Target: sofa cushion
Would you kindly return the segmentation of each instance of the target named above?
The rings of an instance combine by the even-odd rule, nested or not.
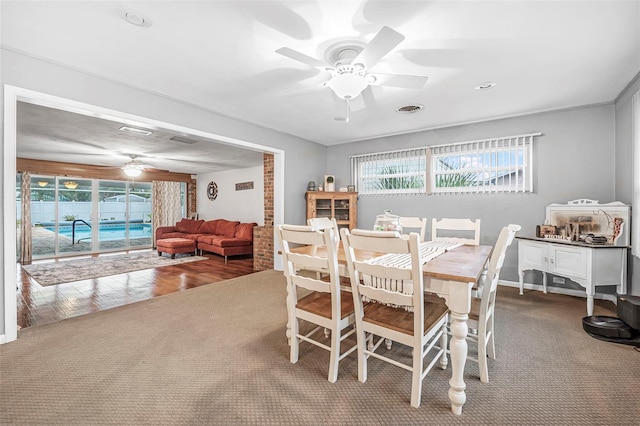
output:
[[[219,219],[216,228],[215,234],[228,237],[234,237],[237,226],[241,223],[238,221],[230,221],[223,219]]]
[[[199,233],[204,234],[216,234],[216,228],[219,221],[219,220],[215,219],[217,220],[209,220],[202,224],[198,231]]]
[[[157,239],[158,240],[162,239],[177,238],[189,238],[191,234],[189,234],[181,232],[167,232],[162,235],[162,237]]]
[[[257,223],[241,223],[236,227],[235,236],[236,238],[240,238],[244,239],[253,240],[253,230],[254,226],[257,226]]]
[[[180,232],[189,233],[194,234],[192,233],[197,233],[200,227],[200,226],[206,221],[202,220],[182,219],[181,221],[176,223],[176,231]]]
[[[252,241],[247,239],[241,238],[233,238],[221,236],[205,235],[201,235],[198,240],[199,243],[207,244],[208,245],[222,247],[226,247],[247,246],[252,245]]]

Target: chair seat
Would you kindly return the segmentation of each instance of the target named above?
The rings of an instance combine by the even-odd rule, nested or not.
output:
[[[332,308],[331,303],[331,293],[313,292],[308,295],[300,299],[296,305],[296,308],[303,310],[328,319],[331,319],[331,312]],[[343,319],[354,314],[353,298],[350,292],[341,291],[340,302],[341,300],[341,319]]]
[[[364,306],[364,312],[363,321],[374,324],[400,332],[409,335],[413,335],[414,321],[412,312],[409,312],[402,308],[396,308],[386,305],[378,303],[369,303]],[[437,322],[448,313],[448,308],[443,300],[442,304],[439,302],[425,301],[424,306],[424,329],[425,333],[433,324]]]

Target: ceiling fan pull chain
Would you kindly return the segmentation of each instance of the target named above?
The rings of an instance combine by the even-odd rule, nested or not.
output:
[[[349,104],[350,98],[347,98],[345,99],[346,103],[346,117],[345,121],[347,124],[350,120],[350,106]]]

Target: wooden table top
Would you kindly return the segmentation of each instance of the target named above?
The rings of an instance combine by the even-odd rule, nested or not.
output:
[[[423,269],[424,275],[429,277],[446,280],[465,282],[477,282],[481,275],[485,265],[491,254],[493,247],[481,245],[477,246],[469,245],[463,245],[447,252],[424,264]],[[347,264],[346,256],[341,242],[338,248],[338,262],[341,266]],[[307,254],[311,254],[313,246],[304,246],[292,249],[292,252]],[[359,251],[359,257],[366,260],[380,255],[382,253]],[[316,254],[321,256],[326,254],[326,248],[318,248]]]

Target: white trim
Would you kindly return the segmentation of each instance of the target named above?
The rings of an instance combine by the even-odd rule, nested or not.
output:
[[[632,220],[631,235],[631,252],[633,256],[640,257],[640,226],[637,225],[640,223],[640,89],[632,97],[632,127],[632,164],[633,170],[632,191],[631,222]]]
[[[16,160],[17,102],[21,101],[77,113],[121,122],[127,125],[149,127],[154,126],[172,131],[185,133],[257,151],[272,153],[274,157],[274,222],[282,223],[284,215],[284,151],[279,149],[225,136],[189,128],[175,124],[160,121],[59,97],[52,95],[5,84],[4,91],[4,217],[3,225],[4,241],[4,334],[0,334],[0,344],[10,342],[17,339],[17,317],[16,280],[17,272],[16,249],[16,207],[15,192]],[[274,246],[274,264],[277,257],[277,252]]]
[[[585,290],[572,289],[547,285],[547,293],[558,294],[579,297],[586,299],[586,294]],[[595,293],[594,295],[594,299],[603,300],[607,300],[617,304],[617,298],[615,294]],[[534,284],[525,282],[523,288],[529,290],[542,292],[544,287],[540,284]],[[500,280],[498,284],[507,287],[514,287],[519,289],[519,282],[512,281]],[[521,297],[526,297],[526,293],[525,295]]]
[[[4,208],[3,242],[4,272],[3,282],[4,290],[4,316],[3,320],[5,333],[0,336],[0,344],[17,340],[17,305],[16,282],[17,273],[16,248],[17,233],[16,228],[16,196],[15,192],[16,180],[16,132],[17,102],[19,95],[19,89],[5,84],[4,89],[4,144],[3,151],[4,159],[3,163],[4,179],[4,184],[3,188],[4,194],[3,204]]]

